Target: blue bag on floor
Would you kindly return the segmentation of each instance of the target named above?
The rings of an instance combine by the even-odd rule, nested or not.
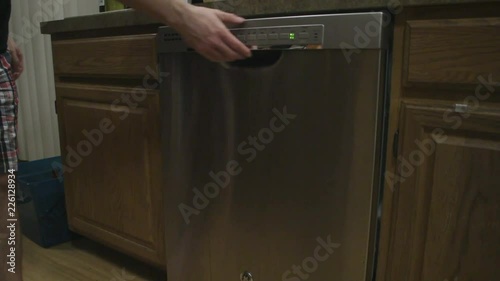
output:
[[[17,180],[18,185],[17,192],[17,201],[16,205],[19,216],[23,234],[32,241],[45,248],[66,242],[72,239],[73,234],[68,227],[65,203],[63,176],[62,170],[53,167],[62,167],[60,157],[50,158],[28,162],[20,162],[18,171]]]

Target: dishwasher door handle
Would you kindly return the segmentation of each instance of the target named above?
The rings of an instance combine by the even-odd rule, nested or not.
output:
[[[266,68],[271,67],[279,63],[283,56],[283,50],[264,50],[262,51],[252,51],[252,57],[242,60],[235,61],[221,64],[228,69],[234,68],[232,69],[241,68]]]

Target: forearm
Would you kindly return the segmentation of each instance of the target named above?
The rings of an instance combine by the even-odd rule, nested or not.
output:
[[[139,11],[141,11],[149,15],[166,24],[174,26],[183,22],[182,19],[183,14],[191,5],[184,0],[119,0],[129,6]]]
[[[12,50],[15,45],[15,41],[14,43],[12,36],[9,36],[8,39],[7,44],[7,48],[10,50]]]
[[[226,24],[234,25],[243,23],[244,19],[235,15],[218,10],[209,8],[191,5],[185,0],[119,0],[124,3],[157,19],[163,23],[174,28],[182,37],[185,43],[208,59],[215,62],[232,61],[245,58],[251,56],[251,50],[235,37],[228,29]]]

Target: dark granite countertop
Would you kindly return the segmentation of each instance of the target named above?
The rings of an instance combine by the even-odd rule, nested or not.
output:
[[[267,16],[300,14],[365,10],[378,10],[387,9],[396,3],[400,3],[402,7],[440,5],[462,4],[471,3],[485,3],[500,2],[500,0],[228,0],[202,4],[205,6],[232,12],[247,18]],[[86,16],[69,18],[57,21],[45,22],[41,24],[42,33],[47,34],[109,28],[132,26],[159,24],[158,22],[142,14],[132,10],[116,11]]]

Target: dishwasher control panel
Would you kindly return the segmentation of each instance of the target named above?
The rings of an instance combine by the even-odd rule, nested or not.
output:
[[[300,25],[298,26],[279,26],[269,27],[247,28],[239,28],[231,29],[231,32],[241,41],[246,45],[253,46],[269,46],[292,45],[323,45],[324,29],[324,25]]]

